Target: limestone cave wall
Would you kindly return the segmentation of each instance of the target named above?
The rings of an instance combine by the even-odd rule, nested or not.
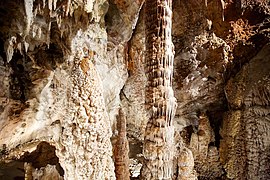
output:
[[[55,180],[59,179],[91,179],[95,180],[108,179],[148,179],[140,171],[145,162],[143,148],[146,127],[151,115],[146,105],[146,45],[145,20],[149,15],[145,9],[143,0],[2,0],[0,4],[0,179],[6,180],[21,179]],[[270,48],[269,40],[270,34],[270,0],[173,0],[172,9],[172,39],[174,46],[174,56],[173,85],[174,95],[177,100],[177,107],[174,119],[174,141],[173,176],[169,179],[207,179],[266,180],[270,179]]]

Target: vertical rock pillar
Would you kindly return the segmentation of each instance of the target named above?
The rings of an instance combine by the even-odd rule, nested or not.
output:
[[[62,127],[62,133],[60,137],[60,143],[58,148],[57,155],[59,157],[59,161],[65,172],[64,177],[66,179],[84,180],[89,179],[106,180],[108,179],[113,180],[115,179],[114,166],[111,156],[112,156],[112,149],[110,140],[111,134],[110,124],[104,101],[101,82],[99,75],[95,67],[88,56],[81,59],[77,55],[74,59],[75,63],[70,78],[71,82],[68,91],[68,100],[67,105],[69,108],[66,113],[65,118],[61,123]]]
[[[146,97],[146,104],[149,109],[150,107],[150,117],[146,128],[143,152],[145,162],[142,171],[142,179],[172,179],[173,170],[174,140],[174,129],[172,120],[173,120],[176,108],[176,101],[172,87],[173,68],[174,52],[174,48],[171,37],[172,17],[172,0],[146,0],[145,4],[146,44],[146,74],[147,78]]]
[[[126,127],[126,118],[124,113],[122,109],[120,107],[119,112],[117,125],[118,135],[114,151],[115,165],[115,169],[116,179],[121,180],[128,180],[130,179],[129,168],[129,147],[127,138]]]

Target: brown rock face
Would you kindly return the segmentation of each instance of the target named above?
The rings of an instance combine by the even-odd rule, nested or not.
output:
[[[17,179],[116,179],[201,179],[266,180],[270,179],[270,109],[270,48],[269,44],[270,32],[270,13],[269,0],[188,0],[173,0],[171,5],[168,0],[107,0],[2,0],[0,6],[0,179],[8,180]]]
[[[231,109],[226,113],[221,131],[222,138],[220,151],[221,153],[221,161],[227,170],[227,176],[233,179],[270,179],[269,168],[269,160],[270,154],[269,147],[270,143],[269,138],[270,138],[269,129],[270,128],[269,119],[270,112],[269,107],[269,89],[270,65],[264,65],[269,63],[270,48],[267,44],[249,63],[245,65],[237,75],[229,81],[226,87],[226,91]]]

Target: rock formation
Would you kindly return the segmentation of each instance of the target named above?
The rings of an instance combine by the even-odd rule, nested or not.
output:
[[[115,145],[114,154],[115,170],[116,178],[120,180],[128,180],[130,179],[129,166],[129,147],[127,138],[126,127],[126,118],[124,113],[122,109],[120,107],[117,123],[117,128],[118,132],[117,139]]]
[[[8,180],[17,179],[147,179],[237,179],[265,180],[270,179],[270,126],[269,122],[270,116],[270,53],[270,13],[269,0],[222,0],[218,1],[208,0],[172,1],[172,11],[167,8],[166,0],[147,1],[141,0],[5,0],[0,2],[0,169],[0,179]],[[174,96],[177,104],[174,118],[169,114],[174,114]],[[151,36],[155,30],[161,30],[159,36]],[[159,168],[168,172],[162,174]],[[163,16],[159,20],[158,11]],[[156,27],[154,22],[161,22]],[[156,151],[160,143],[160,151]]]
[[[145,159],[142,171],[142,179],[171,179],[173,174],[174,139],[174,129],[173,122],[176,106],[176,99],[175,99],[172,87],[174,51],[174,47],[172,43],[171,33],[172,11],[172,0],[160,0],[156,1],[146,0],[144,8],[145,8],[145,19],[146,29],[145,27],[146,44],[145,71],[147,75],[146,96],[145,95],[146,105],[149,108],[150,114],[149,120],[146,127],[145,133],[143,153]]]

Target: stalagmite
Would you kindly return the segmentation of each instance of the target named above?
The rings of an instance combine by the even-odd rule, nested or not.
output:
[[[105,109],[105,103],[102,94],[102,89],[100,77],[96,69],[88,57],[84,57],[74,66],[71,78],[73,86],[68,96],[71,97],[70,104],[72,106],[79,104],[78,111],[71,109],[68,112],[69,116],[61,122],[63,130],[60,140],[61,143],[57,145],[57,151],[56,153],[59,158],[59,161],[65,171],[64,178],[67,179],[97,179],[103,180],[108,179],[112,180],[115,179],[113,162],[111,157],[112,153],[112,149],[110,140],[111,134],[110,124],[107,113]],[[74,58],[78,61],[78,57]]]
[[[173,170],[172,164],[174,152],[174,129],[172,121],[173,120],[176,108],[176,100],[174,97],[172,86],[173,58],[174,60],[174,49],[171,37],[172,0],[162,0],[152,1],[148,0],[145,5],[146,23],[146,69],[148,81],[146,89],[146,104],[151,107],[151,115],[146,130],[145,140],[143,152],[145,160],[142,172],[142,179],[172,179]]]
[[[115,165],[116,178],[119,180],[129,180],[129,155],[128,157],[129,149],[128,142],[126,132],[126,118],[124,113],[122,109],[120,107],[119,112],[117,125],[118,135],[114,151]]]
[[[33,179],[36,180],[63,180],[63,177],[60,176],[55,166],[56,165],[51,165],[49,164],[45,167],[43,167],[39,169],[34,169],[32,173]]]

